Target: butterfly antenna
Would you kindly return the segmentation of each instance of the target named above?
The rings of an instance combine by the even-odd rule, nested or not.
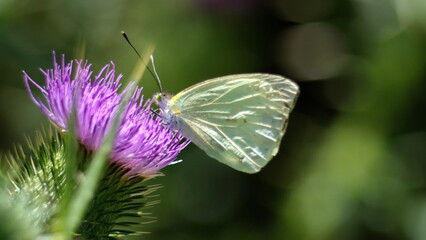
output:
[[[150,73],[154,78],[155,79],[160,91],[160,92],[164,92],[163,91],[162,87],[161,82],[155,69],[154,63],[153,61],[153,57],[151,54],[151,59],[152,65],[154,70],[150,70],[152,69],[148,66],[139,53],[132,43],[131,43],[129,39],[124,31],[121,32],[121,33],[123,37],[124,37],[127,42],[135,52],[139,58],[146,67]]]
[[[156,70],[154,61],[154,57],[152,54],[150,57],[153,69],[155,76],[155,77],[157,81],[158,87],[159,85],[160,92],[163,92],[161,82]]]

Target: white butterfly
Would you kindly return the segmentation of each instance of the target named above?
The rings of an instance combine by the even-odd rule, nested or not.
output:
[[[228,165],[237,170],[248,173],[256,173],[269,162],[271,158],[277,154],[281,139],[284,134],[288,121],[289,114],[293,108],[299,92],[298,86],[290,80],[278,75],[264,74],[242,74],[228,76],[207,80],[188,88],[173,96],[163,93],[157,93],[154,97],[158,106],[162,109],[161,118],[181,133],[210,156]]]
[[[295,104],[299,91],[298,85],[290,80],[279,75],[263,74],[247,74],[233,75],[210,79],[190,87],[173,96],[168,95],[162,91],[161,82],[156,71],[153,56],[150,56],[153,70],[150,69],[123,31],[123,36],[139,57],[158,84],[161,93],[154,94],[154,99],[162,111],[161,116],[165,122],[174,128],[213,158],[232,167],[237,170],[249,173],[256,173],[263,167],[277,154],[281,140],[285,132],[289,115]]]

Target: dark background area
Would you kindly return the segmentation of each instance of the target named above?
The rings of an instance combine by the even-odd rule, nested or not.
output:
[[[202,80],[230,74],[257,72],[281,74],[294,80],[300,85],[301,94],[294,110],[279,153],[260,173],[253,175],[240,173],[207,157],[202,151],[191,145],[180,156],[184,162],[164,168],[165,175],[151,182],[164,185],[153,200],[162,200],[150,210],[157,219],[155,223],[145,225],[142,231],[153,232],[144,239],[172,239],[176,240],[205,239],[225,240],[238,239],[314,240],[329,239],[349,240],[356,239],[426,239],[426,100],[425,96],[426,24],[426,2],[422,0],[391,1],[383,0],[263,0],[101,0],[88,1],[80,0],[0,0],[0,151],[5,154],[16,144],[25,144],[25,136],[33,136],[36,130],[49,124],[46,117],[32,104],[24,88],[21,71],[25,70],[38,82],[43,83],[38,68],[52,68],[52,50],[70,59],[80,56],[81,42],[85,42],[85,57],[93,64],[95,72],[112,59],[118,71],[129,77],[138,59],[119,33],[124,29],[140,51],[155,43],[156,66],[166,92],[175,93]],[[154,80],[147,74],[141,82],[147,99],[157,90]]]

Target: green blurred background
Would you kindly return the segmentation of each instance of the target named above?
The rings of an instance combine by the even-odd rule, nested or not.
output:
[[[96,70],[113,59],[119,72],[129,76],[138,59],[121,37],[120,30],[125,30],[138,48],[142,50],[155,42],[156,67],[167,91],[174,93],[202,80],[229,74],[252,72],[264,72],[281,74],[295,80],[302,88],[279,154],[259,174],[249,175],[237,172],[209,158],[200,150],[191,145],[180,155],[184,162],[165,168],[165,176],[152,181],[164,186],[153,199],[162,202],[149,210],[159,219],[154,223],[145,225],[142,230],[152,232],[144,239],[159,240],[170,239],[177,240],[206,239],[225,240],[246,239],[300,240],[405,239],[426,239],[426,80],[426,0],[160,0],[0,0],[0,152],[7,152],[16,144],[25,144],[25,135],[32,136],[36,130],[48,125],[46,118],[31,102],[24,89],[20,70],[25,70],[38,81],[43,82],[38,67],[51,68],[51,50],[66,54],[69,59],[75,57],[84,38],[87,57]],[[157,90],[152,77],[146,75],[141,83],[148,98]]]

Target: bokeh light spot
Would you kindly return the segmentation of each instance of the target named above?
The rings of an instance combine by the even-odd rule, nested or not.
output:
[[[281,49],[278,56],[279,62],[283,69],[287,70],[299,80],[314,80],[331,78],[339,74],[347,61],[348,57],[346,53],[345,41],[339,31],[339,30],[325,23],[312,23],[310,24],[305,24],[295,27],[284,34],[280,41]]]

